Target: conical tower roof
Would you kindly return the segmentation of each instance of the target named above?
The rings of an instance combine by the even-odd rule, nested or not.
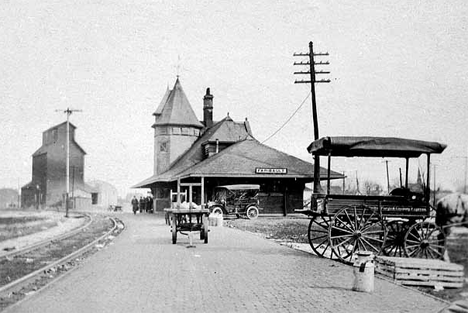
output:
[[[163,108],[166,103],[171,91],[169,88],[169,86],[168,85],[165,93],[161,101],[156,110],[153,114],[153,115],[157,116],[161,115]]]
[[[191,126],[199,128],[204,128],[203,124],[198,120],[185,94],[178,78],[177,79],[173,88],[170,92],[168,96],[167,100],[162,108],[159,118],[157,115],[154,126],[172,125]]]

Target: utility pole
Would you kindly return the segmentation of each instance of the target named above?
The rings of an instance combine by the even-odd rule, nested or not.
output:
[[[433,206],[436,207],[436,195],[437,191],[436,186],[436,164],[433,164]]]
[[[302,66],[306,65],[310,66],[308,71],[300,71],[293,73],[301,75],[306,74],[310,75],[310,80],[296,80],[295,83],[305,83],[310,84],[311,88],[312,108],[313,121],[314,129],[314,140],[318,140],[319,138],[318,120],[317,113],[316,102],[315,83],[329,83],[331,80],[323,79],[316,80],[316,74],[330,74],[330,71],[316,71],[315,68],[316,65],[329,65],[329,61],[323,62],[315,62],[314,59],[315,56],[329,56],[328,52],[324,53],[313,53],[313,43],[312,40],[309,44],[309,53],[294,53],[293,56],[297,56],[304,57],[306,56],[310,59],[306,62],[294,62],[294,65],[298,65]],[[320,155],[314,155],[314,184],[313,193],[321,193],[320,180]]]
[[[67,108],[67,109],[63,111],[63,113],[67,113],[66,134],[66,202],[65,206],[66,210],[66,214],[65,217],[68,217],[69,207],[69,200],[70,184],[69,180],[70,165],[70,142],[69,119],[70,115],[74,112],[82,112],[82,110],[79,110]],[[56,110],[56,112],[62,112],[61,110]]]

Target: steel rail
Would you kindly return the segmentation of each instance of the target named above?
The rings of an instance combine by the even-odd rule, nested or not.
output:
[[[83,226],[76,228],[71,231],[64,234],[62,234],[52,238],[45,239],[36,243],[32,244],[20,249],[16,250],[0,255],[0,259],[5,258],[16,256],[33,250],[41,247],[51,243],[51,242],[65,239],[74,235],[89,227],[93,221],[93,219],[91,215],[86,213],[83,213],[83,215],[89,218],[89,222]]]
[[[64,263],[77,256],[82,254],[94,246],[98,242],[111,234],[118,226],[118,224],[114,218],[109,217],[113,223],[113,226],[111,230],[85,246],[58,260],[41,268],[18,279],[9,283],[9,284],[0,287],[0,295],[20,284],[37,276],[54,267]]]

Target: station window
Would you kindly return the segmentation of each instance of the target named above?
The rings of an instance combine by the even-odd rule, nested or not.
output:
[[[176,135],[180,135],[181,133],[181,128],[179,127],[173,127],[172,129],[172,133]]]

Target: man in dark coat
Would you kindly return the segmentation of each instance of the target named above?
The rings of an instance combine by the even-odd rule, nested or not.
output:
[[[131,201],[133,213],[134,213],[135,215],[138,210],[138,198],[137,200],[136,196],[134,196]]]
[[[141,196],[140,195],[139,206],[140,213],[142,213],[145,207],[145,202],[143,197]]]

